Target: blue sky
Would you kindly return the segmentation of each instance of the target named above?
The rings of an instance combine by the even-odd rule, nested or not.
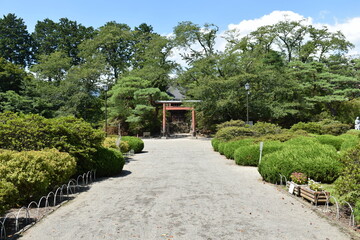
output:
[[[104,0],[100,1],[82,0],[64,0],[60,1],[46,0],[0,0],[0,16],[9,13],[14,13],[19,17],[23,18],[30,32],[32,32],[37,21],[49,18],[55,21],[62,17],[66,17],[86,26],[92,26],[97,28],[112,20],[121,23],[125,23],[132,27],[137,26],[142,23],[146,23],[152,25],[156,33],[165,34],[172,32],[173,27],[179,22],[188,20],[198,24],[209,23],[213,23],[219,26],[221,30],[226,30],[229,24],[237,24],[244,20],[256,19],[275,11],[291,11],[306,17],[311,17],[315,22],[331,24],[340,23],[352,18],[360,17],[360,0],[304,0],[300,1],[282,0],[262,0],[258,1],[226,0],[219,1],[209,0],[157,0],[137,0],[133,1],[129,0]]]
[[[181,21],[191,21],[196,24],[213,23],[220,28],[215,48],[221,51],[225,49],[226,41],[221,37],[227,29],[236,29],[242,37],[261,26],[274,24],[285,19],[292,20],[306,19],[306,23],[320,28],[326,25],[330,31],[340,31],[345,35],[346,39],[356,46],[348,54],[360,58],[360,0],[302,0],[298,1],[286,0],[224,0],[220,1],[210,0],[137,0],[104,0],[100,1],[84,0],[63,0],[59,1],[49,0],[0,0],[0,17],[9,13],[13,13],[18,17],[22,18],[28,27],[29,32],[33,31],[37,21],[47,18],[56,21],[63,17],[76,21],[84,26],[98,28],[109,21],[128,24],[132,29],[142,23],[146,23],[153,26],[155,32],[164,35],[172,33],[174,27]],[[174,50],[173,59],[179,63],[184,64],[179,55],[179,50]]]

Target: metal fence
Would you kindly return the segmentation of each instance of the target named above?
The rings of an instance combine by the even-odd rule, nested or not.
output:
[[[322,210],[325,213],[329,213],[333,211],[335,216],[335,218],[338,222],[342,218],[349,218],[349,223],[347,224],[351,227],[355,227],[355,219],[353,207],[351,204],[345,201],[341,202],[341,203],[333,196],[327,195],[324,190],[323,192],[326,197],[326,201]],[[279,174],[280,185],[286,185],[287,181],[287,179],[285,175]],[[320,207],[319,205],[315,204],[315,207]],[[331,206],[335,206],[333,208],[329,207]]]
[[[95,181],[96,177],[96,170],[92,170],[79,176],[75,179],[68,180],[68,183],[56,188],[55,190],[50,192],[45,196],[41,197],[39,201],[31,201],[28,205],[23,207],[16,211],[11,211],[4,216],[5,217],[0,218],[0,240],[10,240],[15,236],[21,233],[47,215],[61,205],[61,204],[70,199],[76,194],[80,192],[88,185]]]

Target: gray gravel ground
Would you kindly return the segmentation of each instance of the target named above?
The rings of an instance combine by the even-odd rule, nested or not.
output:
[[[302,203],[271,185],[262,182],[256,168],[236,166],[233,161],[227,159],[212,150],[209,140],[184,138],[180,139],[145,139],[145,152],[137,155],[124,167],[123,175],[94,183],[88,191],[83,193],[48,216],[26,232],[20,239],[50,240],[55,239],[67,240],[82,239],[117,239],[126,240],[130,239],[155,240],[186,240],[203,239],[208,240],[269,239],[329,239],[333,240],[352,239],[350,235],[319,216]]]

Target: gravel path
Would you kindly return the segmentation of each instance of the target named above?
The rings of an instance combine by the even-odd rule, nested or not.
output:
[[[81,194],[28,230],[20,239],[51,240],[97,239],[124,240],[136,239],[149,240],[190,240],[203,239],[208,240],[269,239],[329,239],[333,240],[352,239],[349,235],[318,216],[299,201],[277,190],[273,185],[263,183],[256,168],[236,166],[233,161],[228,160],[213,151],[209,140],[183,138],[183,139],[154,139],[145,140],[145,152],[137,155],[125,166],[122,176],[111,178],[94,183],[88,191]]]

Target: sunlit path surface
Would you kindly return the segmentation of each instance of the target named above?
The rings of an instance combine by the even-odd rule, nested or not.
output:
[[[20,240],[83,239],[107,239],[111,240],[122,239],[140,239],[144,240],[161,239],[183,240],[204,239],[208,240],[267,239],[328,239],[333,240],[352,239],[348,235],[318,216],[300,202],[288,195],[278,191],[274,186],[262,182],[256,168],[235,166],[233,161],[226,159],[213,151],[209,140],[184,139],[145,140],[145,152],[137,155],[125,166],[123,175],[94,183],[88,191],[81,194],[76,198],[47,217],[26,232]]]

